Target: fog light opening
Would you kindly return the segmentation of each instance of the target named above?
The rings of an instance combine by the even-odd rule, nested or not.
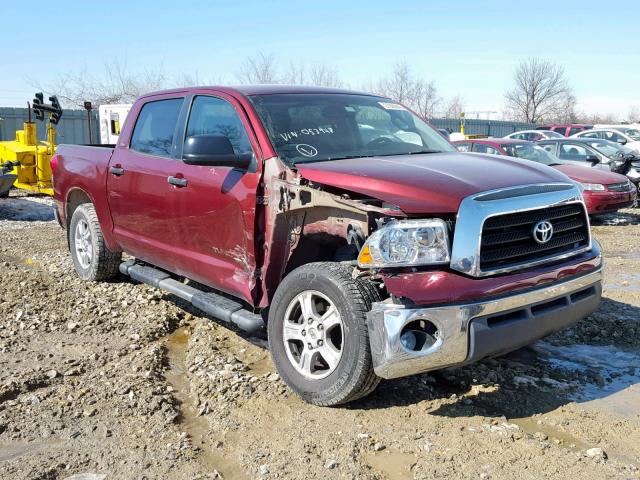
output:
[[[427,320],[416,320],[409,323],[401,330],[400,341],[403,347],[410,351],[420,351],[429,349],[435,344],[439,336],[439,332],[436,326],[431,322]]]

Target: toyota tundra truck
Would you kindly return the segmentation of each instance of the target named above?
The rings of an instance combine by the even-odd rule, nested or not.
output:
[[[592,237],[580,187],[557,170],[527,160],[487,155],[471,157],[455,148],[416,114],[389,98],[338,89],[280,86],[246,86],[178,89],[145,95],[135,102],[115,145],[87,146],[60,145],[52,160],[57,220],[66,231],[72,260],[80,279],[99,282],[123,275],[179,296],[209,316],[255,335],[266,335],[273,360],[282,379],[305,401],[324,406],[348,403],[371,393],[381,380],[462,365],[509,352],[582,319],[596,309],[601,299],[602,260],[600,247]]]

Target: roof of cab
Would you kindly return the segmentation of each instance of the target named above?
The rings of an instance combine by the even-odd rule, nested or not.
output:
[[[375,96],[380,96],[375,94],[338,88],[295,85],[269,84],[263,84],[259,85],[218,86],[197,86],[173,89],[151,92],[141,96],[146,97],[176,93],[187,93],[197,91],[204,91],[208,90],[225,92],[231,94],[235,93],[245,96],[260,95],[283,94],[317,94],[321,93],[330,94],[353,94]]]

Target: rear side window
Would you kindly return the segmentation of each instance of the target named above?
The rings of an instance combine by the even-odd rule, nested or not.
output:
[[[469,143],[461,143],[455,145],[458,150],[458,151],[465,152],[469,152],[470,150],[471,144]]]
[[[573,135],[583,130],[582,128],[576,127],[572,127],[569,132],[569,136]]]
[[[182,98],[173,99],[160,100],[147,103],[143,106],[138,117],[133,133],[130,144],[130,149],[147,154],[164,157],[170,157],[177,122],[181,106],[183,102]]]
[[[564,136],[566,132],[566,127],[555,127],[551,130],[558,133]],[[571,134],[573,133],[575,132],[571,132]]]

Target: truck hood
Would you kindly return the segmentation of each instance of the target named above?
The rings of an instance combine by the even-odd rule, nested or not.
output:
[[[555,165],[554,168],[560,171],[575,181],[582,183],[594,183],[606,185],[617,183],[622,183],[626,181],[626,177],[622,175],[586,166],[582,166],[570,164],[565,164],[561,165]]]
[[[295,164],[299,172],[307,180],[379,199],[395,205],[407,214],[456,213],[463,198],[484,191],[519,185],[570,181],[565,175],[554,169],[534,162],[502,156],[444,152],[438,153],[359,158]]]

